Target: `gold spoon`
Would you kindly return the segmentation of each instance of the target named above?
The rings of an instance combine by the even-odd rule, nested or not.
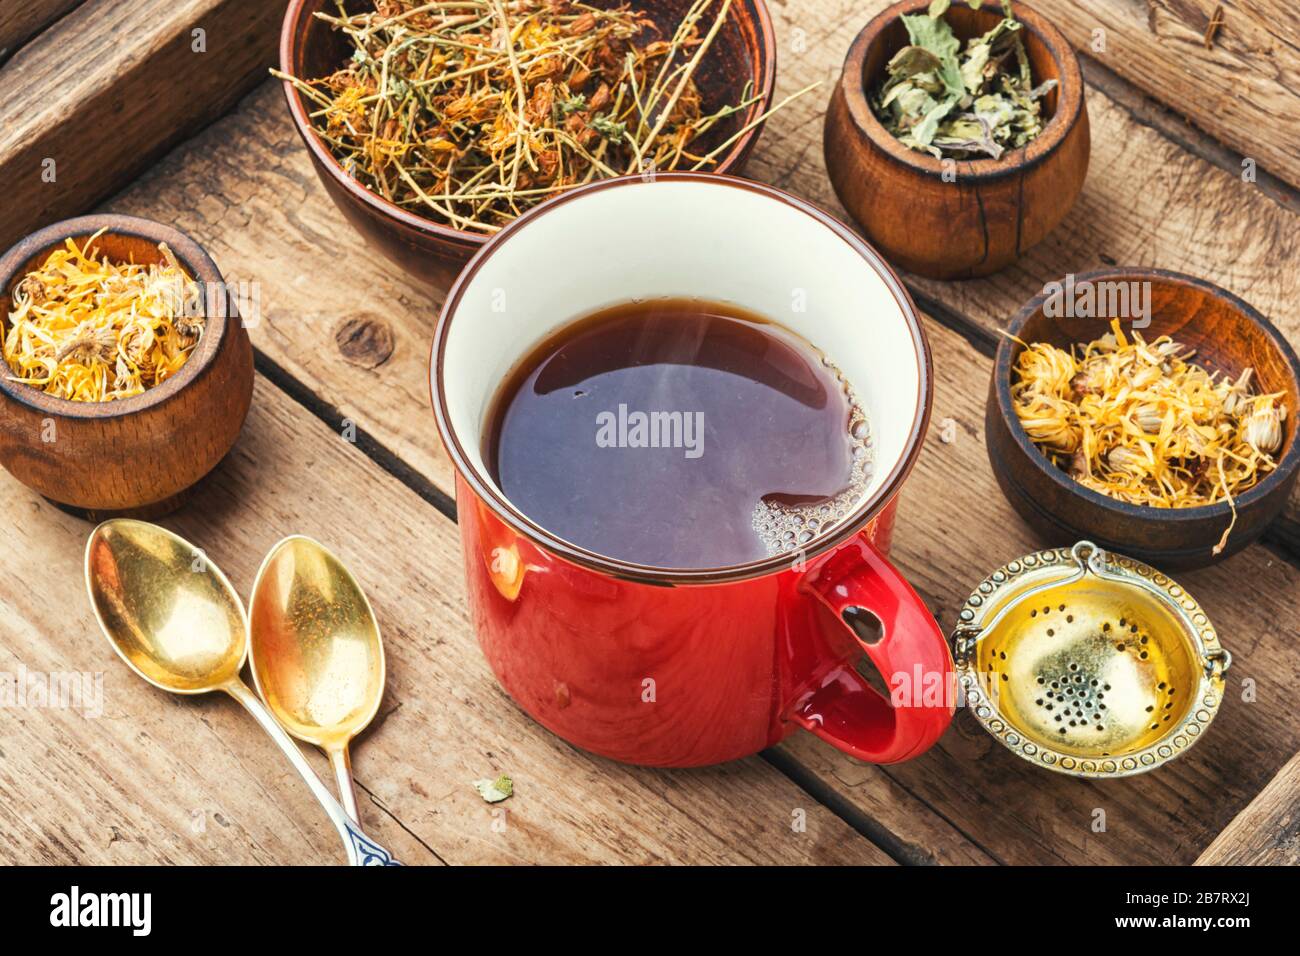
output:
[[[291,536],[280,541],[266,557],[257,575],[250,603],[250,663],[256,688],[270,710],[292,736],[323,749],[333,766],[343,806],[354,823],[360,825],[348,748],[349,742],[369,724],[379,708],[385,684],[385,659],[377,620],[361,587],[340,560],[321,544],[305,536]]]
[[[340,832],[351,865],[393,865],[392,855],[351,824],[343,808],[318,778],[299,749],[239,676],[248,652],[248,627],[243,605],[225,575],[189,542],[159,526],[131,519],[114,519],[97,526],[86,543],[85,572],[91,603],[102,630],[123,661],[150,684],[172,693],[194,694],[223,690],[245,707],[288,757]]]

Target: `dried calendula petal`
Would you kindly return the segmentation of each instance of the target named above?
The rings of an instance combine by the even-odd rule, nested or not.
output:
[[[164,243],[159,245],[161,264],[117,263],[93,254],[98,233],[80,245],[72,238],[51,252],[39,266],[16,285],[7,321],[1,322],[4,356],[14,379],[72,401],[108,401],[135,396],[165,380],[183,366],[205,329],[199,287]]]
[[[1195,353],[1165,336],[1148,343],[1135,331],[1129,339],[1115,321],[1110,332],[1070,352],[1046,343],[1024,343],[1013,371],[1012,395],[1018,419],[1030,439],[1050,459],[1082,485],[1122,501],[1156,507],[1181,508],[1227,501],[1235,516],[1235,498],[1277,467],[1274,457],[1282,448],[1287,411],[1279,393],[1258,395],[1253,392],[1254,369],[1246,368],[1234,379],[1213,374],[1191,361]]]

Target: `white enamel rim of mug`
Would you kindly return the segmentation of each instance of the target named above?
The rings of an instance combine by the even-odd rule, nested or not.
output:
[[[853,537],[892,498],[916,461],[928,423],[932,394],[931,354],[914,304],[895,273],[866,241],[820,209],[779,189],[730,176],[701,173],[664,173],[605,180],[564,193],[514,221],[484,245],[451,287],[437,325],[430,358],[431,399],[441,438],[456,468],[471,490],[514,530],[545,549],[575,563],[614,576],[663,585],[716,583],[753,578],[788,568],[797,556],[805,562]],[[605,557],[553,535],[515,508],[490,476],[482,455],[485,421],[498,388],[532,348],[562,326],[602,308],[640,298],[689,297],[731,303],[770,318],[796,332],[831,358],[850,382],[871,423],[875,460],[874,476],[851,513],[797,552],[721,568],[658,568]]]

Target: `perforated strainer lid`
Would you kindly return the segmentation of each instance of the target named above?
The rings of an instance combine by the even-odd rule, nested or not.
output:
[[[1164,574],[1131,558],[1105,552],[1086,540],[1072,547],[1029,554],[991,573],[967,599],[952,635],[954,658],[964,699],[980,723],[1003,744],[1030,761],[1060,772],[1087,777],[1119,777],[1150,771],[1189,748],[1207,730],[1219,707],[1231,658],[1203,610],[1183,588]]]

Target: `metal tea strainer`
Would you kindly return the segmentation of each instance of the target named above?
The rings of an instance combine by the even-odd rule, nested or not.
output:
[[[1082,541],[1073,547],[1042,551],[1015,560],[987,577],[967,600],[952,635],[956,668],[965,702],[987,730],[1018,755],[1053,770],[1083,777],[1122,777],[1151,770],[1188,749],[1209,726],[1219,707],[1231,658],[1199,604],[1173,580],[1149,566]]]

